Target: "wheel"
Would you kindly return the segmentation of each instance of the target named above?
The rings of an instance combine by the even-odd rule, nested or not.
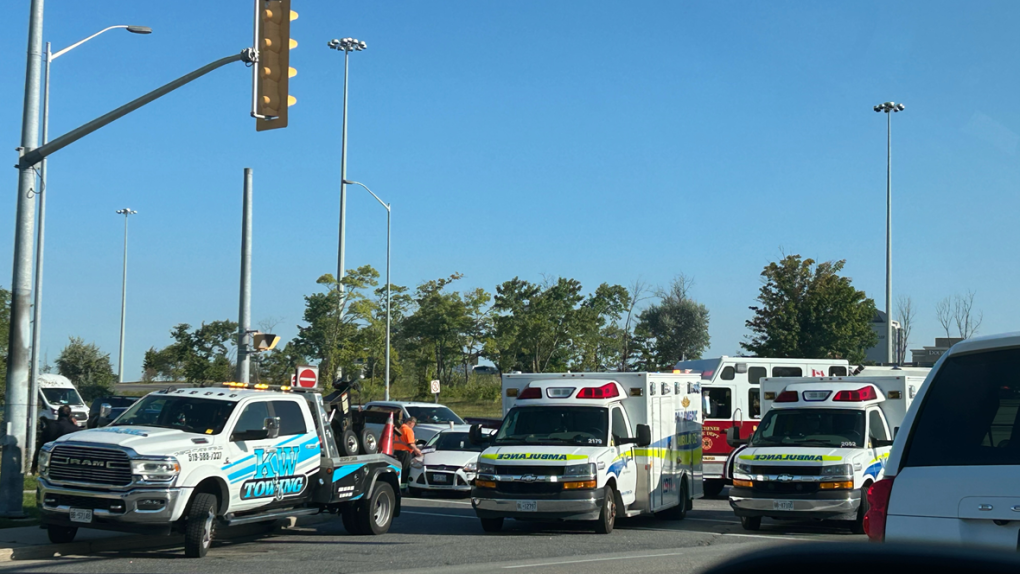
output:
[[[349,429],[343,432],[341,441],[344,452],[346,456],[355,456],[359,454],[360,442],[356,434],[353,430]]]
[[[612,488],[607,486],[605,489],[605,494],[601,511],[595,525],[595,532],[599,534],[608,534],[612,532],[615,524],[617,509],[615,492]]]
[[[762,517],[751,517],[743,516],[745,517],[740,517],[741,525],[745,530],[754,531],[758,531],[760,528]]]
[[[705,480],[703,484],[704,498],[716,498],[721,494],[725,484],[723,480]]]
[[[855,534],[864,534],[864,518],[869,509],[869,504],[867,498],[868,485],[865,485],[861,490],[861,501],[858,510],[857,516],[855,520],[851,522],[851,531]]]
[[[503,526],[504,518],[500,517],[498,518],[482,518],[480,519],[483,531],[489,533],[493,533],[500,532]]]
[[[686,481],[682,481],[681,484],[680,497],[679,504],[666,510],[656,513],[657,518],[668,520],[682,520],[686,518],[688,502],[687,485]]]
[[[360,526],[363,533],[377,535],[386,533],[390,527],[395,507],[395,496],[392,487],[387,483],[381,481],[376,483],[374,491],[369,499],[359,508],[358,515]]]
[[[188,515],[185,533],[185,553],[187,557],[204,557],[207,553],[214,535],[216,513],[218,502],[215,495],[208,493],[197,493]]]
[[[68,543],[72,542],[76,535],[78,528],[76,527],[69,527],[63,526],[51,525],[47,527],[47,532],[50,542],[55,544]]]
[[[378,443],[376,437],[372,434],[370,430],[366,428],[361,432],[361,443],[364,454],[376,454],[378,451]]]
[[[345,529],[350,535],[360,535],[364,533],[361,530],[358,512],[359,505],[353,504],[346,504],[341,511],[342,522]]]

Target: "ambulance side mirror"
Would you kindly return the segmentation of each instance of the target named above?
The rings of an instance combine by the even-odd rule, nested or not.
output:
[[[470,427],[469,432],[469,441],[474,445],[485,445],[489,444],[491,437],[482,433],[481,431],[482,427],[480,424],[475,424]]]
[[[748,443],[748,438],[740,439],[740,428],[737,426],[732,426],[726,430],[726,443],[732,448],[736,448]]]
[[[651,445],[651,434],[650,427],[645,424],[638,424],[636,427],[637,434],[636,445],[639,447],[645,447]]]

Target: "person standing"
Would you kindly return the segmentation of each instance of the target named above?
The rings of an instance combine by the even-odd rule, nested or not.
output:
[[[406,485],[408,479],[410,466],[412,457],[420,457],[422,454],[416,443],[413,429],[417,421],[416,417],[410,417],[401,425],[394,443],[394,450],[397,457],[401,464],[401,484]]]
[[[70,406],[64,405],[58,408],[57,421],[49,421],[43,433],[43,442],[51,442],[63,436],[81,430],[71,419],[72,412]]]

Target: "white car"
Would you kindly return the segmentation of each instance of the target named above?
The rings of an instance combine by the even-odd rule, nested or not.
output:
[[[881,480],[872,485],[868,494],[870,508],[865,519],[865,530],[873,541],[881,541],[993,547],[1016,552],[1020,530],[1020,402],[1020,332],[960,341],[942,356],[920,388],[896,437]]]
[[[364,409],[368,411],[390,411],[396,413],[395,424],[399,427],[402,421],[412,416],[418,419],[414,429],[416,441],[428,441],[438,432],[449,429],[459,430],[466,433],[470,428],[459,416],[446,406],[440,404],[423,402],[383,401],[373,401],[365,404]],[[382,425],[367,424],[365,428],[371,428],[376,435],[382,431]]]
[[[452,491],[470,493],[472,482],[476,478],[478,454],[488,446],[484,444],[475,445],[470,442],[468,432],[461,430],[447,430],[435,434],[422,449],[423,458],[412,460],[408,483],[409,493],[419,495],[424,491]],[[491,434],[496,431],[483,428],[483,432]]]

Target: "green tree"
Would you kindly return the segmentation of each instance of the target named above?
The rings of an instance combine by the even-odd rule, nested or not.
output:
[[[105,354],[93,343],[86,344],[82,338],[71,337],[69,343],[61,352],[56,361],[59,374],[68,378],[77,388],[83,399],[87,403],[98,397],[112,394],[111,384],[115,381],[109,354]]]
[[[699,359],[709,343],[709,312],[705,306],[691,299],[688,294],[692,281],[681,275],[674,279],[668,288],[658,293],[660,300],[640,313],[636,333],[640,339],[640,348],[646,352],[642,356],[645,368],[649,370],[659,370],[670,369],[678,362],[685,359]]]
[[[160,350],[153,348],[146,352],[143,367],[146,378],[175,381],[184,380],[190,383],[202,384],[229,381],[234,378],[237,323],[229,320],[222,320],[205,323],[194,329],[187,323],[178,324],[170,332],[175,342]]]
[[[497,286],[493,307],[493,329],[485,354],[503,372],[518,370],[526,372],[558,372],[566,370],[571,357],[571,338],[576,327],[576,306],[583,300],[580,283],[573,279],[558,278],[555,282],[550,282],[543,287],[516,277]]]
[[[571,370],[586,372],[603,371],[616,368],[622,356],[624,328],[617,324],[630,307],[631,297],[627,289],[619,285],[611,286],[603,282],[596,290],[581,302],[579,307],[573,313],[571,336],[573,355],[570,366]]]
[[[446,385],[452,382],[455,367],[462,365],[469,332],[473,327],[472,318],[468,305],[461,293],[454,291],[447,291],[446,287],[463,276],[458,272],[446,278],[426,281],[417,288],[414,298],[415,310],[403,323],[401,332],[406,355],[415,365],[416,396],[421,397],[428,395],[428,383],[433,376]]]
[[[755,316],[745,324],[753,334],[740,346],[758,356],[774,357],[825,358],[842,358],[854,363],[862,363],[867,349],[877,344],[878,338],[870,325],[876,313],[874,301],[852,286],[850,278],[838,275],[845,265],[845,260],[817,263],[811,259],[802,259],[800,255],[790,255],[765,267],[762,273],[763,283],[758,297],[759,305],[750,307]]]

